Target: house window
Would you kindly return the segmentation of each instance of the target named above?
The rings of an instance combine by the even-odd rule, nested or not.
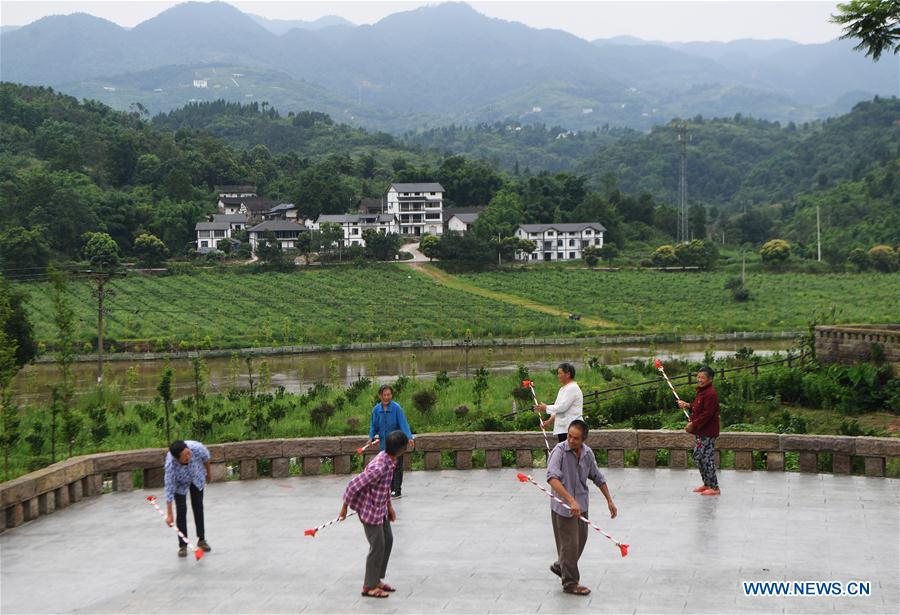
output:
[[[538,256],[538,254],[533,253],[530,255],[532,260],[537,260]]]
[[[210,231],[206,231],[202,230],[198,232],[198,236],[202,238],[208,238],[212,235],[210,235]]]
[[[563,247],[564,243],[562,239],[558,239],[557,242],[557,247]]]
[[[201,241],[201,247],[205,248],[209,247],[209,242],[207,241]]]
[[[590,235],[592,234],[592,230],[588,229],[586,230],[585,231],[585,235]]]
[[[551,237],[554,236],[554,232],[552,231],[547,231],[546,234]]]
[[[353,235],[358,235],[359,233],[359,228],[352,228],[350,234]]]
[[[217,238],[223,238],[226,236],[224,230],[215,230],[214,233],[214,237]]]
[[[569,247],[574,247],[575,245],[575,241],[574,239],[570,239],[569,242]]]

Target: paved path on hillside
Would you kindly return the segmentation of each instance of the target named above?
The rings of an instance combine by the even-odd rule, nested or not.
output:
[[[433,266],[416,263],[409,265],[415,270],[445,286],[461,291],[510,304],[537,312],[557,316],[568,319],[571,312],[513,295],[479,287],[448,274]],[[614,323],[590,317],[582,316],[578,322],[593,328],[609,328],[615,326]]]
[[[316,538],[303,537],[303,530],[336,516],[347,476],[299,477],[213,483],[206,494],[207,536],[214,550],[200,561],[176,558],[176,538],[144,499],[149,492],[114,493],[87,500],[0,535],[0,609],[4,613],[462,613],[841,613],[896,613],[900,601],[899,480],[790,473],[722,471],[723,496],[715,500],[690,493],[698,477],[694,470],[620,469],[605,472],[621,515],[611,522],[596,490],[592,495],[591,516],[614,535],[631,544],[628,558],[593,531],[581,561],[582,582],[594,591],[588,599],[562,594],[558,579],[547,570],[555,555],[547,498],[532,485],[517,482],[514,469],[406,473],[403,499],[396,502],[395,544],[387,579],[399,589],[390,599],[376,601],[359,596],[367,544],[356,519],[324,529]],[[872,594],[866,597],[744,597],[741,581],[799,581],[869,581]]]

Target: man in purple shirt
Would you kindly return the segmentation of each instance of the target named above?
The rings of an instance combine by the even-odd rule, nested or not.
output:
[[[366,467],[363,472],[352,479],[345,490],[342,506],[338,517],[342,520],[346,518],[349,508],[357,512],[370,547],[366,561],[364,584],[362,590],[362,596],[377,598],[387,598],[395,589],[384,582],[393,541],[391,523],[397,519],[391,501],[391,483],[398,459],[406,449],[409,439],[400,429],[389,433],[384,441],[384,449]]]
[[[566,440],[559,443],[550,453],[547,466],[547,480],[560,499],[568,504],[569,510],[555,500],[551,500],[551,518],[557,550],[557,561],[550,566],[551,571],[562,579],[563,592],[578,595],[589,595],[590,589],[579,584],[580,577],[578,562],[586,543],[589,529],[587,523],[579,519],[580,515],[588,518],[589,494],[587,484],[588,479],[595,483],[606,499],[611,518],[616,518],[617,509],[612,500],[604,477],[598,467],[592,450],[584,444],[588,434],[587,424],[579,419],[570,421]]]

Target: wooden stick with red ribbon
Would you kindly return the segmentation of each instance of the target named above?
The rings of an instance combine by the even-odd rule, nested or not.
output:
[[[681,401],[681,400],[674,387],[668,377],[662,363],[659,359],[655,359],[655,364],[656,368],[660,371],[676,399],[677,401]],[[682,409],[682,410],[688,421],[690,421],[690,417],[686,410]]]
[[[196,560],[200,560],[204,554],[203,550],[194,546],[184,534],[175,525],[170,526],[194,553]],[[157,511],[165,520],[167,516],[165,512],[158,506],[156,496],[148,496],[146,499]]]
[[[544,428],[543,420],[540,413],[535,408],[535,411],[538,415],[540,427],[545,441],[545,445],[549,456],[550,450],[549,441],[546,432]],[[523,388],[526,388],[530,390],[536,407],[539,403],[536,397],[534,389],[532,380],[523,380],[522,383]]]
[[[322,529],[328,526],[344,520],[338,517],[319,526],[305,530],[304,533],[305,536],[315,537],[317,532]],[[354,511],[347,514],[345,518],[358,514]]]
[[[630,545],[622,543],[611,536],[590,520],[582,515],[578,518],[589,525],[616,545],[619,549],[622,557],[626,557]],[[530,476],[518,472],[517,477],[520,482],[530,482],[536,486],[552,499],[558,502],[567,509],[571,511],[571,507],[558,497],[554,495],[548,490],[537,482]]]
[[[377,434],[372,441],[367,443],[363,446],[356,449],[357,454],[360,454],[370,446],[379,444],[379,437]]]

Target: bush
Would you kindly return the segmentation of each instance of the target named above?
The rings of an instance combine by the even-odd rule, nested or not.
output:
[[[659,415],[638,415],[631,418],[632,428],[635,429],[650,429],[654,430],[662,428],[662,417]]]
[[[455,415],[460,419],[464,417],[468,414],[470,410],[469,410],[468,406],[464,405],[457,406],[454,410]]]
[[[310,421],[312,425],[320,429],[324,428],[335,413],[336,410],[334,405],[326,401],[324,401],[313,408],[310,412]]]
[[[352,403],[355,402],[358,397],[371,386],[372,380],[367,377],[360,377],[346,389],[345,394],[346,398]]]
[[[451,380],[446,371],[442,369],[437,375],[435,381],[435,389],[439,390],[443,390],[449,387],[451,383]]]
[[[878,271],[889,273],[897,270],[898,266],[897,254],[891,246],[885,245],[879,245],[872,248],[868,251],[868,255],[872,268]]]
[[[764,266],[770,269],[777,269],[783,266],[787,261],[791,254],[791,246],[787,241],[780,239],[774,239],[765,243],[760,250],[760,256],[763,262]]]
[[[421,413],[429,413],[435,406],[437,399],[436,393],[431,389],[425,389],[415,393],[412,398],[414,407]]]
[[[674,246],[670,245],[662,245],[653,252],[650,258],[652,265],[658,267],[670,267],[678,265],[678,258]]]

